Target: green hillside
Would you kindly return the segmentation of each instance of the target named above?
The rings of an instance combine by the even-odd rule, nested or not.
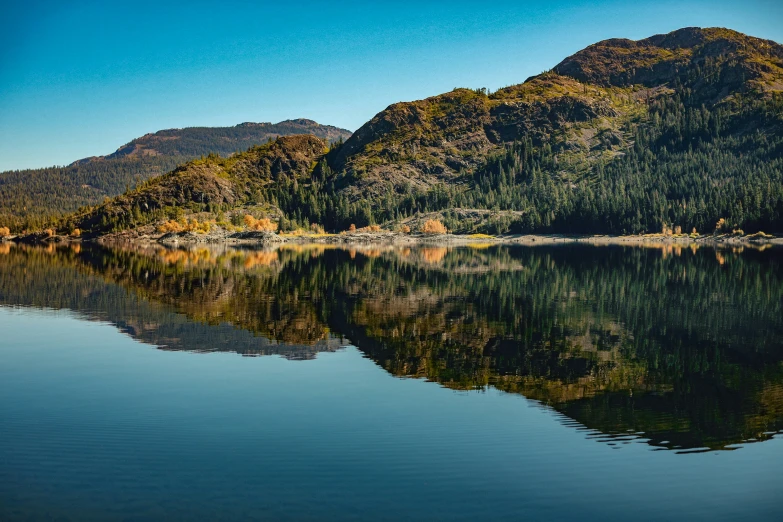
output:
[[[352,135],[332,166],[340,172],[335,184],[353,200],[370,193],[376,220],[403,219],[416,212],[440,211],[447,225],[456,230],[592,232],[630,233],[660,231],[663,224],[710,231],[721,217],[737,228],[783,230],[783,46],[723,29],[688,28],[638,41],[610,40],[596,44],[568,58],[548,72],[495,92],[460,90],[420,101],[391,105]],[[492,213],[470,213],[465,209],[488,209]]]
[[[248,213],[270,217],[284,228],[308,227],[312,222],[332,231],[378,223],[388,229],[436,217],[454,232],[522,232],[625,233],[656,232],[668,227],[711,232],[720,218],[728,229],[783,232],[783,46],[724,29],[688,28],[638,41],[614,39],[595,44],[564,60],[550,71],[497,91],[460,89],[420,101],[391,104],[344,141],[327,151],[325,142],[284,140],[225,159],[215,156],[185,164],[172,173],[106,204],[77,214],[60,225],[64,230],[76,227],[95,235],[159,222],[192,213],[219,222]],[[294,154],[302,161],[280,161]]]
[[[110,155],[86,158],[62,167],[0,172],[0,223],[18,230],[25,228],[39,228],[50,217],[74,211],[82,206],[99,204],[105,198],[118,195],[142,181],[170,171],[179,165],[195,158],[213,153],[227,156],[281,135],[312,134],[330,141],[344,140],[351,135],[349,131],[303,119],[275,123],[245,123],[232,127],[198,127],[164,130],[137,138]]]

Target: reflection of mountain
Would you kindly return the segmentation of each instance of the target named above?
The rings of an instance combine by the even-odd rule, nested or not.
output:
[[[188,253],[180,251],[148,251],[137,259],[145,262],[139,264],[119,253],[111,258],[96,256],[97,251],[77,247],[57,249],[52,246],[46,249],[15,247],[0,251],[0,304],[71,309],[92,320],[108,321],[134,338],[165,350],[185,350],[199,352],[229,351],[249,356],[278,354],[290,359],[312,359],[318,352],[338,350],[345,342],[322,329],[303,342],[261,334],[257,331],[230,324],[228,320],[210,317],[208,309],[221,303],[233,289],[223,281],[213,281],[212,290],[192,282],[182,284],[180,294],[190,298],[177,301],[186,304],[180,311],[171,303],[175,298],[175,288],[161,283],[174,281],[178,268],[192,262],[205,259],[205,253]],[[159,254],[162,267],[174,261],[173,272],[164,273],[154,272],[153,254]],[[146,289],[127,284],[133,272],[151,283]],[[129,261],[125,269],[119,269],[115,262]],[[302,324],[302,318],[289,319],[288,323]]]
[[[393,375],[423,377],[454,389],[474,389],[490,385],[546,404],[580,424],[618,440],[642,436],[655,446],[678,448],[722,448],[737,442],[766,439],[783,427],[783,271],[779,252],[685,250],[572,246],[544,248],[378,249],[343,250],[325,247],[284,247],[274,250],[110,250],[99,248],[38,250],[14,247],[0,258],[0,302],[71,308],[111,321],[141,340],[175,349],[236,351],[240,353],[284,353],[301,358],[338,347],[338,337],[347,336],[369,357]]]

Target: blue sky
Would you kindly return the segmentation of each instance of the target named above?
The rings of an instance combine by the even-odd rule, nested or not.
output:
[[[273,2],[44,2],[34,0],[4,5],[0,28],[0,170],[60,165],[88,156],[109,153],[135,137],[164,128],[233,125],[246,121],[273,121],[303,117],[353,130],[393,102],[424,98],[459,86],[496,88],[522,82],[593,42],[610,37],[641,38],[687,26],[723,26],[783,43],[783,2],[762,0],[729,1],[717,0],[646,1],[579,0],[511,2],[340,2],[277,1]]]

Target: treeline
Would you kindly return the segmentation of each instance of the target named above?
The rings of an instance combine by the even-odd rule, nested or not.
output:
[[[464,176],[461,183],[436,185],[427,191],[412,190],[409,186],[396,187],[377,199],[350,200],[339,190],[343,178],[334,174],[325,160],[314,171],[311,184],[292,179],[280,179],[258,199],[278,206],[286,216],[282,225],[293,227],[319,223],[332,230],[344,230],[352,223],[357,226],[398,221],[420,213],[443,211],[445,225],[458,232],[518,233],[525,232],[595,233],[623,234],[660,232],[664,227],[713,232],[717,221],[724,217],[727,227],[748,231],[783,232],[783,95],[761,100],[748,97],[713,109],[688,104],[689,91],[683,88],[677,95],[651,101],[646,121],[633,129],[633,146],[610,160],[596,163],[583,173],[585,162],[565,165],[548,144],[536,148],[529,139],[506,145],[503,151],[490,157],[484,167]],[[456,209],[482,209],[495,211],[480,224],[462,222]]]
[[[661,231],[664,225],[670,227],[681,226],[684,231],[711,232],[720,218],[724,218],[729,227],[753,231],[783,231],[783,97],[762,101],[743,100],[738,107],[723,107],[710,111],[704,107],[688,107],[679,96],[656,100],[650,107],[648,121],[635,129],[633,146],[618,158],[597,164],[587,173],[577,177],[557,166],[557,157],[546,148],[533,148],[528,141],[507,146],[505,153],[490,160],[486,168],[474,175],[474,190],[455,195],[455,206],[523,211],[524,215],[515,221],[490,223],[493,232],[649,233]]]
[[[227,156],[268,141],[280,135],[311,134],[338,143],[350,135],[348,131],[306,120],[291,120],[278,123],[246,123],[231,127],[199,127],[164,130],[135,139],[110,156],[86,159],[67,166],[0,172],[0,226],[8,226],[15,232],[40,229],[54,225],[59,217],[83,207],[100,203],[104,198],[119,195],[143,181],[168,172],[188,161],[211,154]]]
[[[58,167],[30,170],[19,170],[0,173],[0,222],[17,232],[27,229],[32,230],[43,228],[62,214],[74,211],[80,207],[97,203],[105,198],[117,195],[151,177],[165,173],[190,158],[181,156],[143,156],[102,159]]]
[[[146,211],[138,202],[126,212],[104,213],[95,232],[118,230],[176,217],[184,211],[214,213],[218,222],[238,205],[281,210],[280,230],[307,228],[313,223],[333,232],[380,223],[393,229],[402,220],[425,213],[440,212],[443,223],[453,232],[518,233],[600,233],[621,234],[650,233],[680,227],[683,232],[711,233],[722,218],[727,230],[783,232],[783,97],[736,96],[734,100],[710,109],[696,103],[687,88],[681,88],[676,94],[651,100],[644,121],[626,128],[632,145],[601,160],[588,160],[587,152],[560,154],[549,144],[537,145],[527,138],[505,145],[501,151],[488,157],[484,167],[463,174],[453,183],[436,185],[423,192],[408,185],[389,186],[384,194],[353,200],[343,188],[354,180],[349,173],[333,170],[331,159],[339,153],[341,140],[306,174],[282,171],[269,179],[243,172],[226,171],[242,199],[232,204],[200,203],[190,196],[186,208],[168,208],[164,201]],[[121,192],[122,187],[109,169],[80,177],[68,172],[61,177],[83,180],[65,186],[85,191],[83,184]],[[128,158],[124,177],[138,176],[132,163],[162,160]],[[230,169],[222,158],[212,155],[203,160]],[[477,209],[484,213],[480,218],[467,217],[463,209]],[[84,204],[84,199],[73,198],[62,206]]]

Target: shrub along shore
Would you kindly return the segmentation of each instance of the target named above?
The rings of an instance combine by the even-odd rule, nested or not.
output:
[[[705,234],[681,234],[665,233],[630,235],[519,234],[496,235],[480,234],[453,234],[444,229],[431,232],[403,230],[391,231],[375,226],[359,228],[338,233],[327,233],[317,229],[278,233],[263,227],[255,229],[227,230],[220,227],[213,227],[207,230],[203,227],[195,226],[189,229],[177,230],[132,230],[86,239],[75,234],[57,235],[46,232],[24,236],[4,236],[0,241],[33,244],[92,242],[109,245],[114,244],[161,244],[171,247],[181,247],[200,244],[272,245],[281,243],[362,244],[429,245],[433,244],[449,246],[473,246],[514,245],[537,246],[581,243],[599,245],[654,246],[666,245],[681,246],[693,245],[736,246],[783,246],[783,238],[761,232],[753,234],[725,233]]]

